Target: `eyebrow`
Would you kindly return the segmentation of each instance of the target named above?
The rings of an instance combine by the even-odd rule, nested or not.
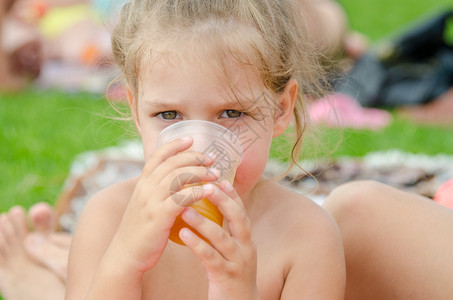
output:
[[[172,108],[180,106],[190,105],[190,102],[187,102],[183,100],[179,101],[178,100],[174,101],[170,99],[166,100],[160,100],[162,99],[157,100],[145,99],[142,101],[147,105],[155,107],[167,108]],[[240,108],[248,107],[247,104],[250,105],[247,100],[246,103],[242,103],[239,101],[235,100],[229,101],[224,99],[223,103],[219,103],[218,108],[221,109],[235,108],[242,107]]]
[[[181,105],[181,102],[175,101],[169,99],[165,100],[157,100],[145,99],[144,98],[143,103],[150,106],[163,107],[176,106]]]

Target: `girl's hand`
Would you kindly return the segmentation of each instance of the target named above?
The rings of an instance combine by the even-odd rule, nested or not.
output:
[[[183,241],[198,257],[205,268],[209,282],[209,300],[234,299],[258,299],[258,294],[256,282],[257,262],[255,245],[251,238],[251,224],[241,200],[230,183],[223,180],[219,186],[211,185],[214,191],[208,199],[217,206],[224,216],[228,231],[200,215],[193,208],[186,208],[182,216],[184,220],[208,240],[209,244],[185,227],[180,232],[180,236]]]
[[[183,189],[184,185],[200,181],[209,182],[217,180],[218,172],[208,168],[213,163],[212,159],[201,153],[185,151],[190,147],[193,142],[191,138],[183,138],[165,144],[155,151],[147,162],[140,177],[125,211],[118,229],[107,251],[107,255],[112,252],[111,259],[121,257],[129,270],[141,274],[153,267],[159,259],[167,244],[170,230],[177,216],[183,211],[185,207],[209,195],[214,190],[199,192],[200,186],[191,187]]]

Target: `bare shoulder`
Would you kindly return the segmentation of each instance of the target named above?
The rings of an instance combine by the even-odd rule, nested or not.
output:
[[[284,231],[288,230],[297,235],[313,235],[321,238],[320,232],[324,230],[330,231],[334,234],[338,234],[338,229],[334,220],[327,211],[310,199],[303,195],[274,182],[265,182],[260,189],[258,198],[264,208],[262,217],[266,218],[279,219],[275,224],[279,229]]]
[[[123,210],[127,204],[134,190],[138,180],[138,178],[133,178],[128,180],[117,183],[113,185],[102,190],[96,194],[94,196],[89,202],[89,204],[93,204],[95,206],[99,205],[105,209],[119,210]]]
[[[110,242],[118,227],[130,198],[136,185],[137,179],[131,179],[126,181],[115,184],[97,193],[86,203],[78,220],[77,226],[73,237],[72,250],[77,250],[90,249],[90,253],[95,257],[94,253],[101,255]],[[75,253],[76,251],[71,251]]]
[[[344,254],[340,232],[334,220],[327,211],[308,198],[294,191],[288,189],[276,183],[269,182],[264,184],[260,191],[263,210],[259,217],[260,228],[257,228],[258,234],[261,238],[257,242],[257,247],[260,247],[260,240],[265,241],[265,237],[278,244],[280,249],[275,255],[279,256],[283,265],[284,285],[281,299],[343,299],[345,276]]]
[[[102,190],[96,194],[86,203],[78,220],[76,231],[74,235],[74,240],[78,242],[79,240],[83,243],[87,242],[91,244],[91,240],[97,239],[93,245],[108,244],[111,238],[118,227],[125,209],[134,190],[138,179],[134,178],[113,185],[107,188]]]
[[[112,218],[115,219],[122,215],[135,188],[137,182],[137,178],[133,178],[113,185],[102,190],[96,194],[88,201],[83,210],[82,218],[89,217],[89,215],[94,215],[98,222],[102,220],[101,216],[105,216],[108,219]]]

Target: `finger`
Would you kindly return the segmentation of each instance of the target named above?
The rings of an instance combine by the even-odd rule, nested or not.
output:
[[[212,273],[221,270],[225,268],[226,262],[224,258],[220,255],[218,251],[211,246],[205,241],[193,232],[187,228],[181,229],[179,234],[181,239],[184,243],[200,260],[204,267]]]
[[[160,164],[161,165],[156,166],[155,171],[151,174],[162,174],[166,174],[177,168],[180,168],[188,166],[204,166],[208,167],[214,164],[214,159],[205,154],[200,152],[188,151],[177,153],[177,154],[168,158],[165,162]]]
[[[152,173],[153,170],[164,161],[180,152],[187,150],[193,143],[193,139],[189,136],[187,137],[180,138],[164,144],[155,150],[153,154],[149,160],[145,164],[142,174],[143,176],[147,176]]]
[[[227,231],[225,231],[222,227],[198,213],[194,208],[188,208],[182,213],[182,217],[185,222],[193,228],[206,239],[210,242],[213,247],[222,255],[224,259],[229,260],[234,260],[237,256],[237,246],[236,244]]]
[[[145,195],[145,201],[149,201],[150,197],[149,195],[157,196],[159,202],[170,202],[170,205],[166,205],[168,210],[166,215],[175,217],[182,212],[181,208],[186,207],[210,195],[214,190],[210,187],[206,188],[204,183],[216,180],[215,176],[200,168],[195,171],[192,167],[190,172],[183,172],[177,175],[173,178],[170,176],[160,182],[146,186],[146,182],[141,182],[141,187],[144,186],[145,190],[139,192]],[[158,189],[151,187],[156,187],[157,184],[160,188]]]
[[[214,160],[206,155],[202,153],[190,151],[184,151],[168,158],[168,159],[155,167],[155,169],[146,174],[147,170],[142,173],[142,179],[148,179],[154,182],[160,183],[163,179],[167,175],[175,172],[175,170],[186,167],[200,166],[207,167],[211,166],[214,162]]]
[[[220,189],[223,191],[241,207],[244,211],[246,210],[244,204],[242,200],[239,196],[231,183],[226,180],[222,180],[219,185]]]
[[[241,200],[230,183],[223,181],[219,187],[214,188],[214,193],[208,198],[212,203],[217,206],[223,215],[231,235],[234,239],[243,244],[251,242],[251,224]]]
[[[167,209],[166,213],[172,214],[175,217],[182,212],[181,208],[186,207],[202,199],[210,197],[214,191],[211,185],[200,185],[188,187],[180,191],[169,196],[166,200]]]
[[[186,207],[202,199],[207,197],[213,193],[212,187],[206,187],[206,185],[201,185],[199,186],[195,186],[184,189],[179,192],[172,195],[167,198],[163,204],[161,212],[167,218],[160,218],[164,223],[160,225],[169,230],[173,226],[176,219],[183,211]]]
[[[164,176],[160,175],[151,176],[147,178],[141,178],[136,187],[136,192],[145,195],[152,195],[157,199],[164,199],[180,191],[189,185],[202,184],[214,181],[218,179],[220,172],[214,169],[200,166],[191,166],[189,167],[185,167],[174,170]]]
[[[220,175],[219,171],[215,169],[203,167],[187,167],[172,171],[167,177],[161,181],[161,184],[165,185],[169,187],[170,194],[173,194],[188,186],[210,182],[217,180]]]

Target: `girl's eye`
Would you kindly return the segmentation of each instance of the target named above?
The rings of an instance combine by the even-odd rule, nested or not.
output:
[[[173,120],[178,118],[179,117],[177,112],[175,111],[164,111],[166,112],[161,112],[156,115],[160,116],[162,119],[167,120]]]
[[[243,112],[235,110],[224,110],[226,111],[222,112],[221,117],[228,118],[238,118],[242,116]]]

